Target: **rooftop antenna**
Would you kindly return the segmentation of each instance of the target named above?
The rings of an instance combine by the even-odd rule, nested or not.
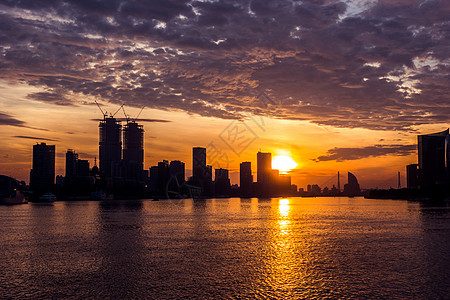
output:
[[[136,121],[145,107],[146,106],[143,106],[140,111],[136,117],[133,121],[134,123]]]
[[[102,114],[104,118],[104,120],[107,116],[107,112],[102,110],[100,106],[96,100],[94,100]]]

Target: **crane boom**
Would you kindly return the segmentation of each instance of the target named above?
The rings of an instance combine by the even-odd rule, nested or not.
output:
[[[129,121],[129,117],[126,113],[124,107],[124,105],[120,106],[122,107],[123,112],[126,119],[127,124]]]
[[[107,115],[101,108],[97,101],[95,100],[94,100],[98,107],[104,117],[104,119]]]
[[[113,114],[110,116],[114,117],[123,106],[123,104],[122,104],[117,111]]]
[[[139,113],[134,120],[135,121],[136,121],[145,107],[146,106],[143,106],[140,111]]]

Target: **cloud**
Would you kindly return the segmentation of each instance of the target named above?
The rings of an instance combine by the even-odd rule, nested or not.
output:
[[[11,126],[27,128],[35,130],[44,131],[49,131],[48,129],[42,128],[33,127],[26,125],[26,122],[20,120],[15,118],[10,115],[6,113],[0,112],[0,126]]]
[[[5,113],[0,112],[0,125],[14,126],[21,127],[25,127],[25,122],[17,119]]]
[[[444,1],[370,1],[361,6],[347,1],[239,1],[235,0],[203,1],[112,1],[108,0],[63,2],[49,0],[42,2],[16,0],[2,3],[0,23],[0,79],[16,82],[25,82],[44,91],[28,95],[30,99],[60,105],[80,105],[76,100],[89,96],[100,98],[115,104],[171,110],[182,110],[193,114],[228,119],[240,119],[251,113],[292,120],[308,120],[314,123],[339,127],[381,130],[412,130],[416,125],[448,122],[450,108],[448,104],[450,63],[448,19],[450,4]],[[276,101],[276,106],[262,107],[253,105],[261,90]]]
[[[47,92],[38,92],[40,93],[36,93],[28,94],[27,97],[31,99],[38,100],[43,102],[66,106],[67,105],[75,105],[72,103],[66,98],[64,96],[57,93]]]
[[[13,136],[14,138],[27,139],[43,141],[59,141],[59,139],[54,139],[39,137],[28,136],[24,136],[18,135],[20,136]]]
[[[372,146],[358,148],[340,148],[336,147],[327,151],[325,155],[320,156],[313,160],[317,162],[328,161],[337,161],[339,162],[351,160],[356,160],[364,158],[373,157],[377,157],[389,155],[400,156],[406,156],[415,153],[417,146],[415,145],[376,145]]]

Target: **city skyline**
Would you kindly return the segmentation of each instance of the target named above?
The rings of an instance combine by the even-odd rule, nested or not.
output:
[[[228,169],[231,183],[238,184],[240,162],[256,163],[255,153],[261,151],[290,157],[299,165],[290,173],[293,184],[303,187],[311,183],[322,185],[339,171],[356,174],[362,189],[397,187],[397,171],[401,172],[401,186],[406,186],[405,165],[417,164],[417,136],[441,131],[448,126],[448,46],[447,25],[450,5],[443,1],[384,1],[278,1],[271,3],[253,1],[177,2],[139,4],[99,1],[93,3],[49,2],[38,6],[28,1],[12,1],[0,4],[2,18],[0,52],[1,75],[0,80],[0,173],[29,182],[33,144],[43,142],[56,145],[56,175],[64,175],[65,150],[72,149],[92,165],[98,155],[98,121],[103,117],[96,107],[95,100],[109,115],[124,105],[127,113],[121,120],[138,117],[138,122],[145,125],[143,166],[145,170],[163,160],[180,160],[186,163],[186,176],[192,175],[191,147],[201,146],[216,152],[226,153],[227,159],[207,162],[215,169]],[[235,130],[247,133],[239,144],[229,136]]]

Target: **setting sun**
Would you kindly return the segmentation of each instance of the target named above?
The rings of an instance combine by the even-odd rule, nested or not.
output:
[[[277,155],[273,157],[272,162],[272,168],[274,169],[278,169],[281,173],[291,171],[289,170],[295,169],[298,165],[298,164],[292,157],[285,155]]]

